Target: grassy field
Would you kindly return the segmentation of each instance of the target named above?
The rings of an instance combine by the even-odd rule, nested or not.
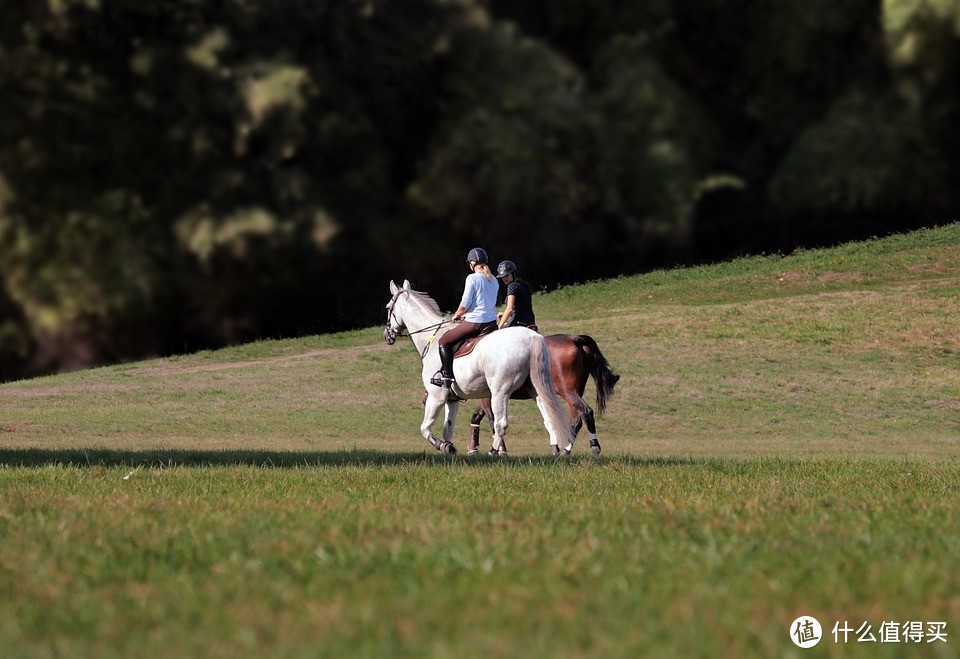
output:
[[[0,651],[6,656],[657,656],[957,656],[960,645],[960,458],[960,224],[939,229],[784,257],[756,258],[564,288],[535,300],[543,330],[593,334],[622,380],[598,428],[605,452],[598,460],[581,444],[566,462],[546,458],[548,442],[534,406],[513,404],[509,460],[440,456],[419,435],[419,359],[407,341],[387,348],[378,329],[251,345],[0,385]],[[836,623],[869,624],[878,641],[883,623],[946,623],[946,642],[897,643],[833,642]],[[789,641],[790,622],[810,614],[822,623],[824,638],[815,649],[803,651]],[[463,406],[456,441],[463,449],[470,407]]]

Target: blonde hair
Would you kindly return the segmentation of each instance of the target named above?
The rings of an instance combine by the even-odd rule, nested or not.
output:
[[[477,263],[475,267],[479,266],[484,274],[487,280],[492,282],[494,279],[492,272],[488,264]]]

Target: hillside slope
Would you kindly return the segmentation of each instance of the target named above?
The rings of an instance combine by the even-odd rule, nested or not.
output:
[[[938,229],[790,255],[748,258],[713,266],[671,270],[565,288],[535,299],[542,332],[591,333],[622,380],[598,427],[607,454],[666,455],[907,456],[937,458],[956,456],[960,430],[960,223]],[[286,341],[254,343],[213,352],[147,361],[0,385],[0,449],[145,451],[182,450],[334,451],[360,449],[396,452],[432,450],[417,433],[421,417],[418,357],[406,340],[388,348],[378,328]],[[532,404],[514,404],[508,439],[512,454],[543,454],[548,440]],[[463,448],[472,404],[461,405],[456,442]]]

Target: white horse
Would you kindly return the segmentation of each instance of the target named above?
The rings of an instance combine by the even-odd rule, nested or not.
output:
[[[490,398],[494,419],[493,446],[499,450],[508,426],[507,406],[511,393],[526,385],[531,398],[535,399],[550,437],[551,451],[558,455],[560,441],[568,452],[575,440],[566,413],[553,387],[549,354],[542,335],[524,327],[514,327],[496,331],[482,340],[470,354],[454,360],[455,383],[451,391],[461,399]],[[441,368],[437,338],[453,326],[444,317],[435,301],[425,293],[412,291],[408,280],[400,287],[390,281],[391,300],[387,303],[387,324],[384,334],[385,343],[392,346],[405,328],[423,362],[422,379],[427,395],[421,433],[434,447],[446,453],[456,453],[452,438],[459,400],[453,397],[448,400],[446,389],[430,384],[430,378]],[[432,427],[444,405],[445,411],[442,441],[433,434]]]

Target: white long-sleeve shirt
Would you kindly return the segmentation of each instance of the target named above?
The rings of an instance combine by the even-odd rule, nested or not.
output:
[[[463,319],[470,322],[484,323],[496,320],[496,305],[499,283],[495,278],[490,282],[483,273],[471,273],[466,279],[464,291],[461,299],[460,306],[468,310]]]

